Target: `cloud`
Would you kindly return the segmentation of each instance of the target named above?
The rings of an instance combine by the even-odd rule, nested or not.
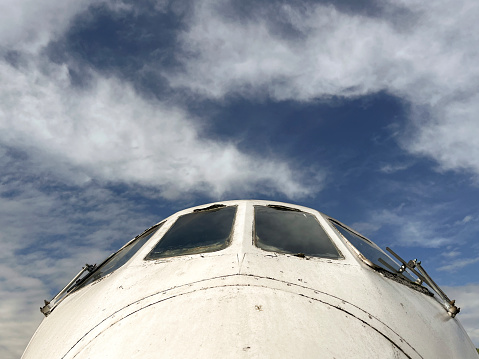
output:
[[[67,64],[41,63],[38,59],[18,69],[6,63],[0,63],[0,73],[3,79],[0,97],[2,108],[0,115],[0,141],[10,146],[24,149],[33,155],[43,157],[42,163],[51,163],[51,169],[71,182],[86,181],[94,179],[156,187],[160,196],[171,199],[189,192],[206,193],[213,197],[219,197],[233,190],[237,193],[250,193],[262,186],[267,191],[281,192],[290,197],[302,197],[316,190],[302,183],[301,174],[281,159],[257,157],[240,152],[234,143],[206,137],[202,129],[202,120],[193,116],[171,103],[145,99],[139,96],[130,85],[116,78],[106,78],[91,71],[91,86],[80,88],[72,87]]]
[[[443,254],[441,255],[448,258],[453,258],[458,256],[461,255],[461,252],[453,250],[450,251],[441,253]]]
[[[157,100],[144,98],[127,82],[116,77],[107,77],[66,56],[63,63],[53,63],[42,52],[48,44],[60,37],[77,15],[86,11],[91,3],[87,1],[61,3],[53,1],[36,5],[26,1],[8,8],[19,8],[18,12],[2,14],[2,18],[10,14],[15,23],[1,22],[6,30],[0,38],[0,56],[0,76],[2,83],[0,90],[0,144],[24,150],[42,166],[46,167],[62,180],[77,184],[95,180],[124,183],[157,188],[158,195],[171,199],[190,192],[206,194],[215,199],[231,192],[247,195],[262,187],[264,193],[282,193],[291,198],[307,196],[321,188],[318,184],[307,184],[306,177],[284,159],[242,153],[234,143],[207,137],[203,119],[190,114],[170,99]],[[104,1],[99,4],[114,12],[137,11],[131,4]],[[83,86],[75,86],[75,76],[88,79]]]
[[[453,224],[458,225],[463,225],[471,221],[476,221],[476,219],[471,215],[467,215],[462,219],[463,220],[457,221]]]
[[[106,77],[94,71],[83,68],[83,76],[90,79],[88,86],[80,88],[73,86],[70,74],[76,63],[52,63],[42,55],[40,50],[64,31],[75,15],[88,8],[89,3],[85,1],[73,4],[52,2],[42,4],[40,12],[33,17],[29,1],[19,4],[19,13],[12,14],[12,18],[21,18],[0,40],[2,47],[16,53],[14,62],[11,56],[0,62],[0,74],[2,81],[0,92],[0,143],[23,150],[40,165],[68,183],[81,184],[93,180],[124,183],[157,188],[158,195],[171,199],[190,192],[205,194],[217,198],[231,192],[247,195],[262,187],[262,193],[281,193],[292,198],[306,196],[318,190],[321,185],[308,183],[305,176],[283,159],[245,154],[238,149],[235,143],[207,137],[203,127],[203,120],[183,110],[170,100],[161,101],[142,98],[129,84],[115,77]],[[109,7],[115,11],[127,11],[129,7],[123,3],[114,3]],[[53,22],[56,15],[61,19]],[[22,37],[30,32],[32,36]]]
[[[453,261],[452,264],[449,264],[438,268],[437,270],[442,271],[457,271],[457,270],[469,265],[472,264],[479,262],[479,258],[472,258],[466,259],[468,258],[461,258],[463,259],[458,259]]]
[[[236,15],[233,4],[219,6],[215,1],[197,2],[188,28],[179,37],[182,47],[181,58],[184,67],[180,71],[165,73],[172,86],[189,89],[209,98],[224,99],[233,96],[241,96],[253,99],[268,97],[277,100],[312,101],[336,96],[350,98],[383,91],[403,99],[410,108],[410,129],[399,137],[401,145],[411,153],[435,159],[443,170],[467,170],[479,175],[479,143],[475,140],[479,135],[478,109],[479,71],[477,65],[479,54],[476,44],[479,40],[479,7],[474,0],[422,2],[424,1],[382,2],[376,15],[340,11],[332,5],[292,2],[288,4],[281,2],[256,7],[242,16]]]
[[[366,223],[373,223],[368,229],[376,231],[380,229],[389,233],[388,240],[393,242],[396,245],[411,247],[436,248],[443,247],[456,241],[453,237],[444,237],[438,234],[443,233],[436,221],[431,221],[427,216],[437,212],[431,211],[426,214],[417,209],[411,210],[407,213],[400,207],[394,210],[388,210],[374,211],[368,216],[372,219]]]
[[[441,262],[451,265],[450,259],[461,256],[456,260],[464,260],[464,253],[468,252],[472,256],[477,250],[475,243],[476,234],[479,228],[475,217],[462,214],[458,211],[451,211],[451,208],[460,208],[461,202],[457,199],[445,201],[441,195],[433,189],[426,190],[422,184],[415,186],[410,184],[406,189],[406,194],[401,194],[402,203],[395,208],[387,209],[379,209],[375,208],[365,209],[363,220],[352,224],[353,228],[372,239],[377,238],[383,245],[435,249],[440,249]],[[394,182],[385,182],[381,189],[380,197],[391,198],[399,190]],[[454,268],[458,269],[468,264],[460,265],[458,261]],[[425,251],[430,254],[436,251]]]
[[[27,156],[15,150],[0,148],[0,165],[2,172],[0,179],[0,245],[2,249],[0,253],[0,318],[0,358],[19,358],[42,317],[38,309],[45,299],[49,299],[65,285],[80,269],[86,263],[98,263],[112,252],[144,229],[162,219],[149,214],[145,214],[141,207],[127,196],[91,184],[83,187],[67,186],[51,181],[51,175],[48,170],[34,167],[34,174],[30,167],[36,165]]]
[[[332,6],[318,5],[303,9],[287,5],[277,5],[274,9],[262,9],[243,19],[232,19],[213,2],[204,1],[196,5],[194,17],[187,31],[182,35],[181,39],[186,56],[184,62],[186,71],[169,76],[172,86],[185,86],[213,98],[220,98],[234,93],[249,97],[263,96],[279,100],[287,99],[310,100],[318,97],[342,94],[357,95],[381,89],[371,82],[369,74],[363,72],[364,64],[371,61],[355,61],[355,55],[363,60],[373,59],[375,46],[369,35],[384,25],[379,22],[368,22],[360,16],[351,16],[340,13]],[[274,26],[266,16],[268,10],[272,11],[295,31],[293,36],[286,36],[284,31],[273,32]],[[368,48],[363,46],[369,44]]]
[[[380,167],[379,171],[387,174],[391,174],[396,172],[401,171],[408,169],[411,165],[412,164],[385,164]]]
[[[2,1],[0,8],[0,43],[3,48],[12,51],[19,51],[31,53],[35,53],[39,51],[55,37],[62,33],[69,25],[74,16],[87,8],[94,1],[88,0],[52,0],[42,1],[30,0],[10,1]]]
[[[445,101],[431,108],[427,112],[421,111],[413,111],[412,115],[416,122],[414,126],[416,133],[410,140],[403,140],[408,149],[414,153],[434,158],[438,161],[442,170],[469,170],[479,175],[479,147],[476,142],[479,135],[479,123],[476,118],[479,110],[479,97],[477,88],[472,90],[477,93],[473,95],[464,94],[462,98]]]

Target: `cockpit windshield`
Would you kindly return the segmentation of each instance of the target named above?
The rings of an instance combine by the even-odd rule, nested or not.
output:
[[[236,206],[215,205],[210,207],[181,216],[177,220],[148,255],[145,259],[149,260],[177,256],[218,251],[227,247],[230,243],[233,225],[236,212]]]
[[[400,267],[396,262],[377,246],[366,238],[359,235],[348,229],[339,223],[333,220],[330,220],[336,230],[354,246],[360,253],[365,259],[369,261],[371,265],[383,268],[383,269],[397,271]]]
[[[389,277],[425,294],[434,295],[422,284],[425,284],[436,293],[443,302],[445,308],[450,316],[453,317],[461,310],[455,305],[455,300],[450,300],[447,296],[428,274],[417,259],[406,261],[388,247],[385,248],[402,264],[400,265],[371,241],[364,237],[352,231],[334,219],[330,218],[330,222],[337,231],[353,246],[365,263],[387,275]]]
[[[74,292],[99,279],[109,274],[118,269],[129,261],[133,256],[157,231],[165,222],[162,222],[148,229],[133,239],[119,250],[112,254],[99,265],[86,265],[58,294],[49,301],[45,301],[45,305],[39,309],[47,317],[55,307],[70,293]]]
[[[314,215],[293,208],[272,205],[274,206],[254,206],[254,242],[256,246],[266,251],[294,254],[301,257],[308,256],[337,259],[342,258],[342,256],[322,227]]]
[[[151,228],[131,241],[117,252],[113,254],[104,261],[88,276],[78,285],[74,289],[76,290],[89,284],[102,277],[103,277],[121,267],[150,239],[163,224],[164,222]]]

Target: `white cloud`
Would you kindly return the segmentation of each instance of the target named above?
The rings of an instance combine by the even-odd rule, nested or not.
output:
[[[399,171],[402,171],[407,169],[412,165],[410,164],[385,164],[380,167],[379,171],[384,173],[389,174],[395,173]]]
[[[202,137],[201,119],[195,118],[172,104],[143,99],[126,83],[114,78],[105,78],[92,72],[94,83],[91,87],[79,89],[71,86],[67,66],[32,62],[18,69],[0,62],[0,74],[2,81],[0,92],[1,111],[0,116],[1,141],[11,146],[27,149],[33,155],[42,156],[52,163],[51,170],[60,173],[74,182],[91,178],[115,182],[123,182],[155,187],[160,195],[167,198],[175,198],[188,192],[206,193],[213,197],[219,197],[228,192],[249,193],[261,185],[266,190],[280,192],[292,197],[309,195],[313,189],[302,183],[301,175],[293,170],[286,162],[272,158],[257,158],[240,152],[234,143]]]
[[[1,151],[0,164],[2,171],[0,190],[0,281],[0,318],[0,358],[19,358],[42,317],[38,309],[42,304],[44,299],[49,299],[67,283],[80,269],[87,262],[91,264],[97,263],[144,229],[162,219],[144,214],[138,206],[112,192],[92,186],[80,188],[58,190],[56,183],[48,184],[49,173],[38,168],[33,175],[27,167],[33,164],[27,160],[11,157],[8,151]],[[45,182],[46,189],[40,190],[30,182],[34,175],[37,182]]]
[[[442,271],[456,271],[471,264],[473,264],[479,262],[479,258],[463,258],[452,261],[452,263],[438,268],[437,270]]]
[[[417,134],[413,135],[411,139],[403,140],[408,149],[415,153],[432,157],[436,159],[443,170],[471,170],[479,175],[479,146],[477,140],[479,137],[479,122],[477,118],[479,111],[479,95],[475,94],[464,94],[464,98],[447,100],[429,109],[429,113],[425,115],[421,112],[417,112],[413,111],[412,115],[416,118],[418,125],[416,125]],[[430,118],[424,122],[423,115]],[[478,77],[472,77],[477,81]],[[472,90],[477,92],[479,88]]]
[[[443,251],[442,256],[449,258],[453,258],[458,256],[461,255],[461,252],[455,250],[452,250],[448,251],[444,252]]]
[[[94,1],[90,0],[45,0],[41,1],[33,0],[5,0],[0,3],[0,42],[1,46],[11,51],[23,51],[34,53],[38,51],[56,36],[62,33],[68,26],[73,17],[88,7]]]
[[[40,4],[41,11],[35,13],[36,7],[27,2],[20,3],[18,12],[10,16],[17,22],[0,40],[0,45],[7,49],[20,51],[21,62],[13,65],[5,61],[0,61],[0,76],[2,83],[0,90],[0,142],[24,150],[40,164],[70,183],[80,184],[92,179],[137,184],[156,188],[161,196],[172,199],[188,192],[205,193],[212,197],[220,197],[226,193],[249,194],[262,187],[262,192],[281,192],[290,197],[302,197],[319,189],[319,183],[309,186],[288,163],[280,159],[250,156],[240,152],[234,143],[204,137],[200,120],[169,102],[142,99],[127,83],[115,78],[106,78],[95,72],[90,72],[93,84],[88,88],[74,88],[70,82],[68,64],[52,64],[37,54],[42,47],[61,33],[75,14],[86,8],[89,2]],[[15,44],[24,45],[29,49],[17,48]],[[31,32],[33,37],[21,37]],[[1,17],[9,17],[8,12]]]
[[[409,133],[402,135],[401,143],[410,152],[435,158],[443,169],[468,169],[479,175],[479,121],[477,121],[479,80],[479,49],[477,45],[479,41],[479,7],[475,0],[446,0],[430,2],[416,1],[381,2],[383,13],[376,17],[340,12],[331,5],[280,4],[259,9],[242,19],[229,13],[213,1],[197,2],[194,15],[188,28],[180,37],[184,52],[185,72],[165,74],[173,86],[187,87],[209,97],[219,99],[238,94],[249,98],[270,97],[277,100],[291,99],[305,101],[333,96],[353,97],[384,91],[404,99],[411,105],[411,128]],[[269,19],[274,12],[273,18],[289,26],[291,36],[287,36]]]
[[[451,237],[443,237],[437,234],[442,232],[435,226],[438,224],[427,219],[427,215],[418,210],[410,211],[407,213],[400,207],[394,210],[383,210],[370,213],[371,221],[375,225],[377,229],[384,227],[389,228],[389,232],[392,233],[390,240],[395,240],[396,245],[412,247],[438,248],[454,242],[456,240]]]
[[[387,30],[387,25],[381,22],[370,22],[359,16],[348,16],[340,13],[331,6],[316,5],[304,13],[286,5],[277,8],[275,14],[291,24],[301,34],[292,40],[272,31],[267,17],[256,16],[242,21],[233,21],[229,18],[218,13],[216,3],[209,1],[205,1],[197,4],[195,16],[187,32],[183,34],[182,40],[186,52],[192,55],[185,62],[187,72],[169,76],[172,84],[178,86],[186,86],[212,97],[222,97],[232,93],[239,93],[247,97],[270,96],[279,100],[292,98],[302,100],[309,100],[317,97],[341,94],[361,94],[380,89],[365,70],[364,63],[371,63],[377,50],[381,48],[370,36],[378,29],[380,34]]]
[[[451,300],[456,300],[456,304],[461,308],[461,312],[457,317],[464,327],[476,347],[479,347],[479,284],[471,284],[463,286],[449,287],[444,286],[442,288]]]
[[[476,220],[472,215],[466,215],[462,220],[458,221],[455,222],[454,225],[460,225],[460,226],[464,225],[469,222],[473,221],[477,221]]]

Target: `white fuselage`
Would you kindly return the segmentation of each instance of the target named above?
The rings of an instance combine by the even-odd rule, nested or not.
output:
[[[266,251],[254,246],[254,206],[275,203],[270,201],[227,201],[222,203],[228,206],[237,206],[231,241],[227,247],[219,251],[176,256],[150,260],[144,259],[179,216],[192,212],[196,207],[172,215],[126,264],[107,275],[67,295],[42,322],[23,355],[23,359],[44,358],[244,358],[257,357],[268,358],[477,358],[473,344],[456,318],[451,318],[438,300],[384,276],[366,264],[346,240],[335,231],[325,215],[308,208],[280,203],[314,215],[342,256],[339,260]]]

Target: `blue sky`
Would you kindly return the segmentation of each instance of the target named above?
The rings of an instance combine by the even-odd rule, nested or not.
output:
[[[357,229],[383,247],[390,246],[407,259],[418,258],[463,310],[458,317],[479,347],[479,201],[479,67],[479,5],[474,0],[405,1],[177,1],[7,0],[0,5],[0,237],[0,357],[18,358],[42,318],[37,308],[66,284],[85,262],[97,262],[154,223],[185,207],[226,199],[253,198],[286,201],[315,208]]]

